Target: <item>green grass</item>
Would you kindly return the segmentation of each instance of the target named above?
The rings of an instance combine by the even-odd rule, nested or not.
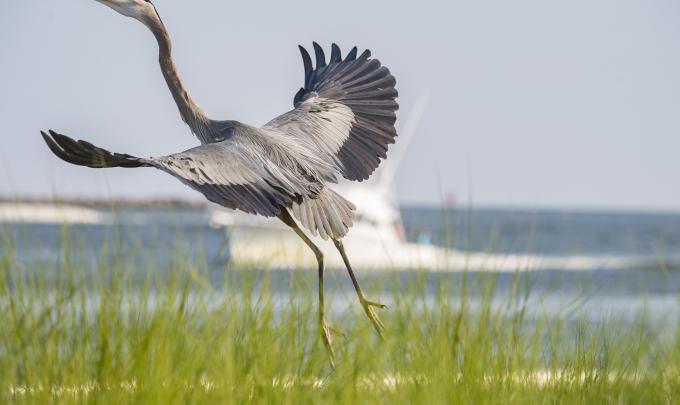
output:
[[[330,311],[330,320],[346,334],[335,338],[336,368],[331,370],[317,327],[315,271],[296,272],[284,286],[271,284],[278,278],[258,269],[225,269],[224,282],[216,287],[204,262],[177,255],[160,270],[150,257],[145,266],[126,260],[129,255],[114,244],[100,252],[98,260],[85,259],[86,243],[64,236],[61,256],[42,264],[21,264],[9,238],[3,238],[0,250],[0,403],[96,402],[105,403],[410,403],[674,403],[680,396],[680,348],[675,338],[663,338],[646,326],[643,315],[632,325],[611,320],[596,324],[553,315],[538,319],[527,316],[528,289],[523,274],[517,273],[515,289],[503,306],[493,305],[495,277],[483,276],[477,281],[438,275],[433,302],[429,300],[424,276],[405,286],[398,276],[388,273],[368,283],[367,289],[375,294],[377,288],[395,291],[392,306],[380,313],[389,330],[381,342],[356,304],[339,313]],[[327,297],[354,298],[335,287],[328,290]],[[282,288],[291,292],[282,299],[274,293]],[[470,288],[476,292],[475,299],[470,298]]]

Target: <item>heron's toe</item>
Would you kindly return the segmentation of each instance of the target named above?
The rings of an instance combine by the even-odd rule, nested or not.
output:
[[[361,303],[364,310],[369,319],[380,336],[383,337],[383,333],[385,329],[385,327],[383,323],[380,319],[375,309],[376,308],[387,308],[384,304],[367,300],[362,298]]]

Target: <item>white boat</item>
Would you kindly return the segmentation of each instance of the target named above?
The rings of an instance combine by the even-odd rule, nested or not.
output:
[[[386,269],[393,268],[418,267],[422,264],[431,265],[438,249],[428,245],[409,244],[405,239],[399,209],[391,195],[391,191],[368,185],[344,185],[333,188],[358,206],[353,226],[343,242],[353,265],[359,268]],[[316,259],[311,251],[292,230],[276,219],[243,214],[235,211],[219,208],[214,211],[211,220],[211,226],[224,226],[228,236],[231,260],[240,263],[254,263],[266,265],[270,268],[293,268],[297,267],[312,268],[316,267]],[[325,241],[319,237],[311,237],[324,253],[324,260],[327,267],[342,268],[343,264],[340,256],[331,241]]]
[[[414,267],[431,264],[439,250],[431,246],[408,243],[405,238],[399,209],[392,185],[394,173],[419,120],[423,113],[426,102],[423,97],[417,104],[399,138],[399,142],[390,150],[390,158],[384,162],[369,180],[359,183],[344,182],[330,187],[357,206],[353,227],[343,241],[353,266],[364,268],[380,269]],[[273,268],[316,267],[316,259],[311,251],[290,228],[275,219],[249,215],[216,206],[209,221],[213,227],[224,227],[229,240],[231,260],[238,263],[258,263]],[[327,267],[340,268],[344,266],[340,256],[331,241],[325,241],[319,237],[311,237],[324,253],[324,261]]]

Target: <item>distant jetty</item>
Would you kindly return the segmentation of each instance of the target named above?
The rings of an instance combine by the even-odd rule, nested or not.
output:
[[[103,222],[104,215],[95,209],[69,205],[59,204],[35,203],[18,203],[0,202],[0,223],[21,223],[44,224],[57,224],[61,223],[76,224],[97,224]]]
[[[50,198],[14,198],[0,197],[0,223],[64,224],[97,224],[106,223],[111,211],[118,209],[203,209],[207,208],[207,203],[176,199],[111,199],[69,198],[58,197]]]

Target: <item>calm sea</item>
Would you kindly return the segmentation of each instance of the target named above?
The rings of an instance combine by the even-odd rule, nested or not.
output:
[[[532,254],[550,256],[606,256],[637,264],[620,268],[595,268],[583,271],[547,269],[526,274],[523,283],[530,287],[530,309],[536,314],[565,311],[594,320],[605,318],[633,319],[643,312],[653,326],[666,327],[676,326],[680,312],[680,214],[560,211],[531,211],[492,209],[475,209],[403,208],[402,213],[406,235],[410,241],[475,252]],[[63,252],[64,233],[74,240],[78,249],[96,259],[104,246],[115,242],[121,249],[138,258],[140,265],[152,259],[158,272],[179,253],[185,257],[197,256],[206,259],[217,285],[228,261],[229,250],[224,231],[209,227],[210,214],[207,210],[191,209],[124,209],[115,212],[112,224],[62,227],[57,225],[19,224],[0,224],[0,254],[6,253],[9,246],[19,262],[28,266],[35,262],[53,262]],[[417,277],[424,278],[425,285],[433,289],[440,277],[449,277],[453,286],[468,282],[473,299],[479,292],[474,288],[485,275],[467,274],[420,273],[404,271],[398,275],[406,285]],[[497,287],[496,302],[500,305],[509,297],[516,274],[507,273],[494,276]],[[329,277],[330,288],[347,282],[338,274]],[[385,287],[382,298],[389,303],[398,292]],[[378,276],[357,269],[360,278],[369,283]],[[286,282],[281,282],[277,295],[286,296]],[[288,272],[279,272],[272,276],[284,279],[293,276]],[[315,272],[309,271],[310,285],[314,286]],[[455,287],[451,293],[456,294],[459,289]]]

